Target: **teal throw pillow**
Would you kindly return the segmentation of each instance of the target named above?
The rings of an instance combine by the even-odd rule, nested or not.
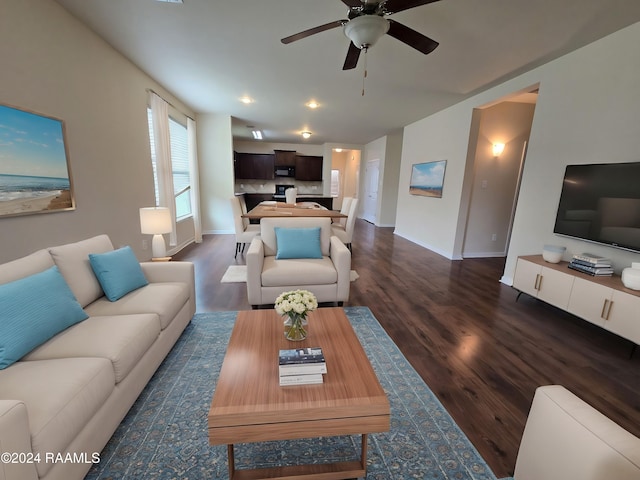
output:
[[[44,271],[0,286],[0,369],[4,369],[20,359],[35,348],[70,326],[88,318],[56,266]]]
[[[126,246],[119,249],[99,254],[89,254],[89,260],[92,268],[107,298],[111,301],[116,301],[128,293],[149,284],[134,253],[130,247]]]
[[[320,235],[321,227],[307,228],[291,228],[275,227],[274,230],[276,235],[277,247],[276,259],[286,259],[309,258],[318,259],[322,258]]]

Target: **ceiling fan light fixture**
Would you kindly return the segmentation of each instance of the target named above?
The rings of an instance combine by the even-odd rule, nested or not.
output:
[[[385,18],[377,15],[363,15],[352,19],[344,25],[343,29],[345,34],[357,48],[368,48],[372,46],[389,30],[390,24]]]
[[[310,138],[311,134],[312,133],[308,131],[305,131],[301,132],[301,134],[304,139],[306,139]]]

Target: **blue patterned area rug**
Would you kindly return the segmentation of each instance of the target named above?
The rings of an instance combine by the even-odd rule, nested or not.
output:
[[[211,399],[237,312],[219,312],[196,315],[173,349],[140,396],[101,454],[101,462],[93,466],[86,479],[131,480],[135,479],[176,480],[228,479],[226,446],[209,446],[207,432],[207,417]],[[452,479],[493,480],[497,479],[473,446],[366,307],[346,307],[346,312],[389,398],[391,406],[391,428],[389,432],[369,435],[368,466],[367,479]],[[236,447],[236,468],[256,468],[317,462],[321,463],[358,459],[360,452],[360,435],[302,440],[241,444]]]

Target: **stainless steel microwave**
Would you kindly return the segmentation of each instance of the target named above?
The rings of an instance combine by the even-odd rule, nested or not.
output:
[[[275,170],[275,176],[280,177],[295,177],[295,167],[276,167]]]

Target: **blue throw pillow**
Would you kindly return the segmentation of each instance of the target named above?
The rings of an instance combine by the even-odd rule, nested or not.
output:
[[[49,339],[70,326],[89,317],[78,302],[56,266],[42,272],[0,286],[0,369],[6,368]]]
[[[130,247],[126,246],[119,249],[99,254],[89,254],[89,260],[92,268],[107,298],[111,301],[115,301],[121,298],[128,293],[149,284],[134,253]]]
[[[321,227],[307,228],[291,228],[275,227],[274,230],[276,235],[277,247],[276,259],[284,259],[311,258],[318,259],[322,258],[320,235]]]

